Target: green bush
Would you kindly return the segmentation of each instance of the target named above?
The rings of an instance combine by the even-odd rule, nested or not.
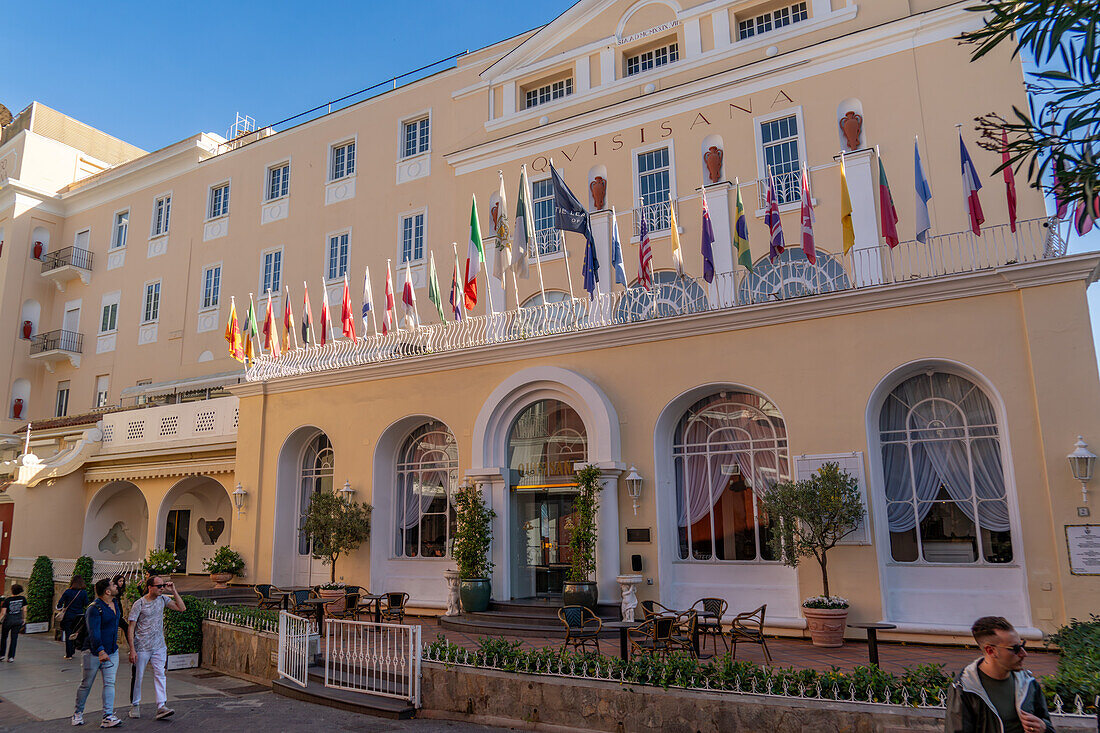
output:
[[[599,505],[600,477],[600,470],[592,465],[587,465],[576,473],[579,491],[575,498],[573,507],[576,520],[570,535],[569,544],[571,552],[571,566],[568,573],[568,580],[575,582],[589,581],[593,579],[596,568],[596,553],[598,538],[598,524],[597,517]]]
[[[165,616],[164,628],[168,654],[189,654],[201,651],[202,641],[202,622],[206,615],[208,609],[214,604],[210,601],[185,594],[182,598],[187,610],[180,612],[165,610]]]
[[[213,574],[218,573],[226,573],[237,576],[241,575],[245,567],[245,563],[241,555],[227,546],[220,546],[211,558],[203,561],[203,566],[206,572]]]
[[[452,541],[452,556],[456,564],[460,578],[466,579],[490,578],[494,564],[489,558],[492,536],[491,520],[497,515],[485,502],[480,487],[472,482],[468,482],[459,488],[454,497],[456,516],[456,528]]]
[[[1092,614],[1089,621],[1075,619],[1048,637],[1048,643],[1056,644],[1062,651],[1055,674],[1044,677],[1042,681],[1048,700],[1048,705],[1052,706],[1055,694],[1061,698],[1064,706],[1073,706],[1076,695],[1080,695],[1087,711],[1091,713],[1097,710],[1096,701],[1100,691],[1100,616]]]
[[[158,576],[169,575],[177,570],[178,564],[178,559],[172,551],[165,549],[151,549],[142,565],[142,569]]]
[[[80,576],[84,578],[87,588],[91,589],[93,586],[94,560],[89,556],[85,555],[78,558],[73,571],[72,577]]]
[[[28,582],[27,593],[27,606],[26,623],[48,622],[52,616],[54,589],[52,560],[47,556],[43,555],[36,559]]]

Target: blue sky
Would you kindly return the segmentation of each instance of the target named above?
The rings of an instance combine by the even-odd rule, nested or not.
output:
[[[92,3],[8,3],[4,10],[6,59],[19,59],[0,79],[0,101],[16,114],[34,99],[147,150],[154,150],[203,130],[224,134],[238,112],[252,116],[262,126],[464,50],[473,50],[544,24],[572,5],[572,0],[553,0],[531,3],[470,0],[461,3],[424,0],[416,4],[336,1],[307,3],[278,2],[216,6],[138,2]],[[1100,342],[1100,286],[1088,290],[1095,342]],[[1071,252],[1100,249],[1100,227],[1084,239],[1072,236]],[[998,179],[987,179],[983,197],[1004,195]]]

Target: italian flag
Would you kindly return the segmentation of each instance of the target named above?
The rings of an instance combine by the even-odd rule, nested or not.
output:
[[[466,310],[470,312],[477,304],[477,288],[476,279],[484,262],[484,254],[476,205],[476,195],[472,195],[472,200],[468,254],[465,273],[464,298]]]

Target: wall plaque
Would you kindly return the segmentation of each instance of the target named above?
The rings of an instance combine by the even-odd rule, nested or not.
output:
[[[1071,572],[1074,575],[1100,575],[1100,525],[1068,525],[1065,527]]]

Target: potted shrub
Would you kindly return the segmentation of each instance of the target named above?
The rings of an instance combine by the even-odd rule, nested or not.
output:
[[[153,575],[160,576],[168,576],[175,572],[179,564],[178,558],[172,550],[155,548],[150,550],[145,560],[142,565],[143,570]]]
[[[814,646],[837,647],[842,645],[849,604],[846,599],[831,595],[827,570],[827,553],[842,539],[857,529],[865,514],[856,478],[840,469],[837,463],[826,463],[807,480],[781,482],[770,487],[764,492],[763,503],[766,514],[779,524],[779,531],[774,533],[770,541],[773,550],[789,566],[796,568],[802,558],[813,557],[821,569],[823,594],[803,601],[803,609]]]
[[[90,556],[84,555],[77,559],[72,576],[73,577],[82,576],[89,589],[93,586],[94,562]]]
[[[452,545],[452,553],[459,575],[459,593],[463,611],[469,613],[487,611],[491,594],[491,584],[490,577],[494,564],[489,558],[492,536],[491,521],[497,515],[486,504],[480,488],[472,482],[467,482],[455,493],[454,502],[457,523]]]
[[[233,577],[240,575],[243,571],[245,563],[240,554],[227,546],[220,546],[211,558],[204,560],[203,567],[210,575],[215,588],[226,588]]]
[[[330,584],[336,584],[336,564],[340,556],[355,550],[370,537],[372,507],[368,504],[343,499],[332,492],[313,493],[302,529],[312,542],[313,554],[331,567]]]
[[[47,556],[43,555],[36,558],[27,585],[27,602],[25,618],[26,633],[40,633],[48,631],[53,608],[54,585],[52,560]]]
[[[598,533],[597,515],[599,504],[600,470],[589,464],[576,473],[579,491],[573,502],[573,523],[568,543],[571,553],[571,565],[563,589],[563,605],[583,605],[595,612],[598,599],[598,588],[594,578],[596,567],[596,553]]]
[[[346,608],[346,584],[342,582],[330,582],[317,585],[317,591],[320,598],[333,601],[326,606],[327,612],[332,613],[342,613]]]

